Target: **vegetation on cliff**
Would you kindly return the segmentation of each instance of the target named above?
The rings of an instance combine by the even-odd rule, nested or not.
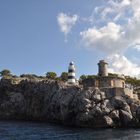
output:
[[[62,72],[60,76],[56,76],[58,75],[54,72],[48,72],[47,71],[46,76],[38,76],[34,74],[23,74],[19,76],[13,75],[12,74],[10,70],[6,69],[5,69],[0,72],[0,76],[4,78],[11,78],[15,83],[22,80],[26,79],[33,80],[44,80],[48,79],[60,81],[66,82],[68,77],[68,73],[66,72]],[[140,93],[140,79],[139,79],[135,77],[128,76],[124,76],[126,83],[131,85],[134,89],[134,90],[136,93]],[[79,79],[79,83],[82,83],[82,79],[83,80],[87,78],[94,78],[99,76],[97,75],[83,75],[85,74],[81,75]],[[114,73],[109,73],[109,76],[113,76],[116,77],[119,75]]]

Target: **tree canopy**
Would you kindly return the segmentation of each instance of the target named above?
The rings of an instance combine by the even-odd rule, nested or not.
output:
[[[60,77],[62,81],[67,81],[68,77],[68,73],[66,72],[62,72]]]
[[[5,69],[1,71],[0,74],[1,77],[10,77],[12,75],[10,70],[6,69]]]
[[[58,75],[54,72],[47,72],[46,74],[46,78],[51,79],[55,79],[57,76]]]

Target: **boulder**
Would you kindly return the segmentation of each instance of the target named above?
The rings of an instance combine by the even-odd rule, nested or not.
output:
[[[124,126],[129,126],[131,122],[133,117],[132,116],[131,114],[126,111],[122,110],[120,110],[119,114],[120,114],[119,118],[120,116],[121,125]]]

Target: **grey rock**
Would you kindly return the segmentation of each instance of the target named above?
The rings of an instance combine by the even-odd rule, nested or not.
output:
[[[126,111],[122,110],[120,110],[120,119],[123,127],[124,126],[129,126],[129,124],[132,120],[132,118],[133,118],[131,114]]]
[[[104,116],[103,118],[105,123],[105,127],[111,127],[115,124],[113,124],[113,120],[108,116]]]
[[[91,127],[114,127],[131,126],[132,122],[135,122],[132,124],[140,124],[140,108],[140,104],[133,100],[128,97],[124,96],[115,97],[110,95],[110,97],[106,96],[106,93],[102,91],[98,88],[86,88],[81,86],[75,85],[68,85],[64,83],[53,80],[37,81],[23,80],[19,83],[15,85],[9,80],[0,80],[0,119],[18,119],[39,120],[59,122],[63,124],[72,125]]]

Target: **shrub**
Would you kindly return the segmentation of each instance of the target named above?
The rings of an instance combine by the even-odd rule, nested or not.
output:
[[[68,73],[66,72],[62,72],[60,77],[62,81],[67,81],[68,79]]]
[[[1,71],[0,74],[1,77],[8,77],[12,76],[11,72],[9,71],[11,70],[5,69]]]
[[[47,78],[50,79],[55,79],[57,76],[58,75],[54,72],[47,72],[46,75]]]

